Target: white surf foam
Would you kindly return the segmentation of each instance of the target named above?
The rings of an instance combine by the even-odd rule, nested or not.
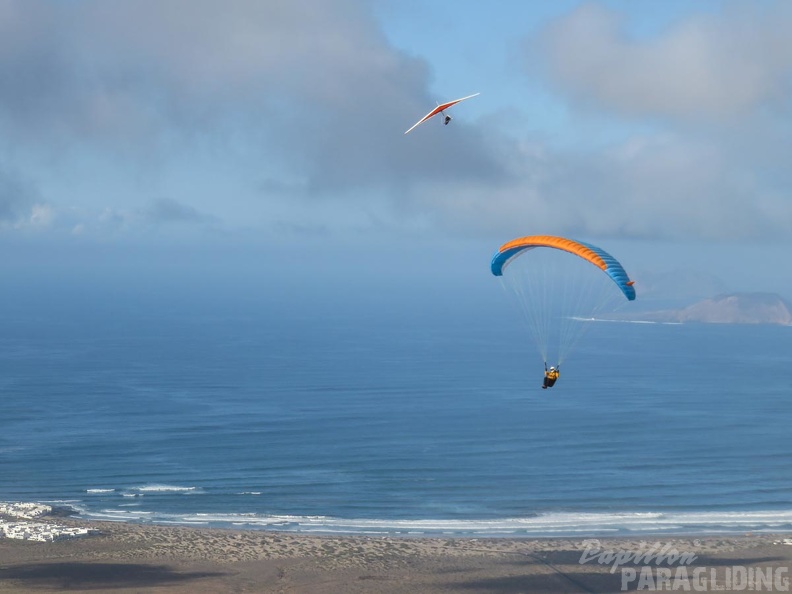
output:
[[[533,517],[494,519],[358,519],[317,516],[204,513],[192,514],[166,514],[124,510],[102,510],[101,518],[158,523],[195,524],[210,526],[232,526],[244,528],[308,533],[365,534],[513,536],[577,536],[619,534],[630,535],[671,533],[682,534],[761,532],[792,532],[792,510],[671,512],[579,513],[546,513]],[[92,512],[85,517],[96,517]]]
[[[146,485],[131,487],[127,489],[128,492],[145,494],[146,493],[197,493],[201,491],[199,488],[195,487],[161,484],[148,484]]]

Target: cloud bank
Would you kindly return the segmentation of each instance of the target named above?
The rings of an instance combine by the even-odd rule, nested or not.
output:
[[[1,0],[0,9],[0,217],[9,227],[33,219],[78,230],[220,226],[236,219],[261,232],[298,234],[310,229],[347,234],[359,230],[488,237],[535,232],[638,238],[748,239],[789,236],[792,229],[789,116],[792,44],[785,33],[792,24],[792,10],[785,4],[731,4],[723,13],[693,14],[652,37],[631,35],[629,16],[596,4],[583,4],[526,40],[525,71],[514,74],[549,87],[570,115],[568,125],[587,120],[628,131],[614,141],[563,146],[502,122],[502,109],[479,120],[457,116],[452,126],[429,128],[405,137],[402,132],[440,98],[430,95],[431,63],[392,47],[367,0],[270,2],[149,0],[108,2],[83,0],[78,4]],[[95,160],[124,174],[89,196],[43,173],[54,162],[64,171],[80,160]],[[481,101],[498,90],[464,88],[453,96],[482,90]]]

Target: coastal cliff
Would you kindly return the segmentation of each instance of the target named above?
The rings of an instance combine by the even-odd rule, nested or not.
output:
[[[779,295],[771,293],[734,293],[720,295],[700,301],[683,308],[631,314],[628,318],[670,323],[708,323],[731,324],[766,324],[792,326],[792,307]],[[628,319],[627,316],[619,316],[619,319]]]

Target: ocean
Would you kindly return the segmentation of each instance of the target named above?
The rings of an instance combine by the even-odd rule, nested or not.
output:
[[[731,533],[792,530],[792,327],[583,322],[592,326],[564,365],[556,388],[541,391],[542,362],[515,312],[472,301],[424,309],[385,300],[372,307],[275,302],[191,307],[182,303],[92,302],[91,307],[8,307],[0,317],[0,500],[70,505],[81,518],[326,533],[486,536],[551,536]]]

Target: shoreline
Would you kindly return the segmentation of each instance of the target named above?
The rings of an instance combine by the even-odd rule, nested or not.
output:
[[[712,571],[710,582],[732,566],[768,569],[790,577],[792,562],[792,539],[788,533],[692,536],[619,536],[596,538],[508,538],[345,535],[312,535],[262,530],[88,521],[71,517],[37,518],[37,522],[95,531],[86,537],[50,542],[36,542],[0,538],[0,592],[29,592],[45,589],[81,591],[85,590],[167,592],[429,592],[619,592],[626,573],[647,567],[656,575],[660,567],[681,568],[705,567]],[[609,552],[630,558],[613,571],[613,557]],[[691,565],[683,555],[696,557]]]
[[[42,515],[79,518],[87,522],[124,522],[157,525],[179,525],[212,528],[266,531],[310,535],[362,535],[429,538],[436,537],[503,538],[577,538],[582,536],[641,538],[725,536],[746,534],[771,534],[792,533],[792,509],[737,510],[698,510],[552,511],[527,515],[523,517],[483,518],[379,518],[276,514],[206,512],[166,513],[134,508],[82,508],[71,501],[48,501],[40,503],[0,502],[0,536],[3,535],[2,517],[33,519]]]
[[[280,529],[271,525],[252,525],[244,522],[190,521],[171,520],[167,521],[127,519],[95,518],[81,516],[78,510],[70,506],[27,502],[0,502],[0,537],[48,542],[94,535],[99,531],[93,526],[126,524],[136,526],[185,527],[206,530],[231,531],[301,536],[367,538],[424,539],[514,540],[561,540],[570,541],[591,539],[621,541],[642,541],[664,539],[698,540],[717,538],[730,538],[792,535],[792,529],[786,527],[775,529],[726,529],[692,531],[688,529],[677,532],[665,530],[624,533],[592,531],[586,536],[581,526],[580,535],[561,533],[555,535],[497,531],[489,532],[470,532],[438,529],[423,532],[416,529],[381,531],[370,528],[366,530],[322,529],[306,530]],[[785,538],[784,544],[792,544],[792,538]],[[66,519],[70,519],[69,526],[62,523]],[[352,519],[351,523],[361,522]]]

